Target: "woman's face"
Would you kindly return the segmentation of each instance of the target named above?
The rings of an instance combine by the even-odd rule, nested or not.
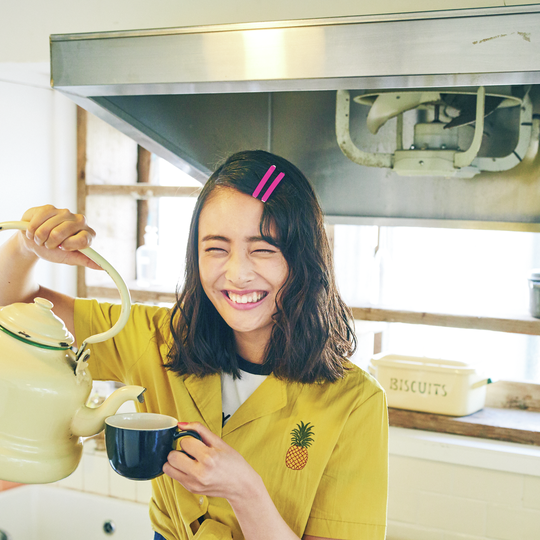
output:
[[[260,223],[263,210],[263,203],[255,198],[230,188],[222,188],[215,191],[205,203],[199,218],[199,235],[198,240],[200,280],[205,293],[227,324],[233,329],[235,336],[257,340],[260,345],[264,346],[270,337],[273,323],[272,316],[276,311],[276,296],[287,278],[288,266],[280,250],[262,239],[260,235]]]

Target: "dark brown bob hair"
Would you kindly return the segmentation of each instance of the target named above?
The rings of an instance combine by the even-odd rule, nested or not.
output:
[[[270,166],[275,165],[276,170],[272,179],[281,171],[286,175],[264,205],[260,226],[261,236],[269,243],[280,249],[288,265],[288,276],[280,292],[280,300],[273,318],[275,323],[265,354],[265,369],[281,379],[304,383],[335,381],[344,375],[347,363],[345,359],[354,352],[356,345],[351,313],[339,295],[335,283],[332,258],[324,226],[323,215],[313,190],[305,176],[293,165],[283,158],[261,150],[239,152],[229,157],[212,175],[203,187],[196,204],[191,222],[186,259],[185,281],[182,290],[177,292],[177,303],[171,312],[170,329],[174,340],[165,367],[179,374],[194,374],[201,377],[210,374],[224,372],[239,376],[234,334],[207,297],[200,282],[198,258],[199,218],[204,204],[216,190],[233,189],[251,196]]]

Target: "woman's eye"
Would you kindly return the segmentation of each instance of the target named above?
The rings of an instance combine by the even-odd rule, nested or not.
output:
[[[226,251],[222,248],[212,247],[210,247],[205,250],[207,252],[213,252],[215,253],[224,252]]]
[[[275,253],[275,250],[267,249],[259,249],[254,251],[255,253],[270,254]]]

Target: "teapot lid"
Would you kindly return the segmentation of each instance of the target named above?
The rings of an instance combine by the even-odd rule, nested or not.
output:
[[[69,349],[74,342],[74,338],[67,329],[62,320],[52,312],[53,303],[43,298],[36,297],[33,304],[17,303],[4,307],[0,309],[0,329],[5,330],[14,337],[30,344],[47,348],[60,349]]]

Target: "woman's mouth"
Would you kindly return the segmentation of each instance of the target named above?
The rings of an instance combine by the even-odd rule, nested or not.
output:
[[[265,291],[255,291],[243,294],[235,293],[231,291],[223,291],[229,300],[235,304],[256,304],[269,294]]]
[[[268,291],[251,291],[241,294],[237,292],[233,292],[228,290],[223,290],[222,292],[228,304],[236,310],[250,310],[256,308],[263,303],[268,294]]]

